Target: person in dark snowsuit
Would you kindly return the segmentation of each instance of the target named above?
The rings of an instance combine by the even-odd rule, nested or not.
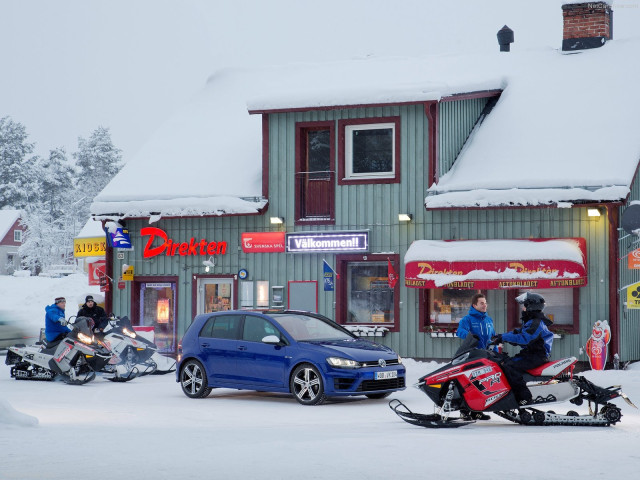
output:
[[[87,317],[91,318],[94,322],[93,331],[101,331],[107,326],[108,322],[107,316],[104,309],[96,304],[92,295],[87,295],[85,299],[85,303],[81,307],[77,314],[77,317]]]
[[[490,342],[495,333],[494,325],[491,317],[487,315],[487,304],[485,295],[478,293],[472,297],[472,304],[467,315],[460,320],[456,334],[459,338],[464,339],[470,334],[478,336],[478,343],[477,348],[485,349]]]
[[[45,307],[45,336],[47,343],[51,344],[61,340],[63,338],[71,331],[67,326],[67,322],[65,318],[65,313],[66,299],[63,297],[57,297],[53,304]]]
[[[524,372],[548,362],[551,352],[553,340],[553,334],[548,328],[553,322],[542,313],[545,305],[544,298],[539,294],[528,292],[515,298],[523,307],[521,319],[523,327],[496,336],[492,339],[492,343],[498,343],[505,342],[521,346],[521,351],[513,357],[505,360],[502,365],[503,370],[519,405],[523,406],[533,403],[532,395],[523,378]]]

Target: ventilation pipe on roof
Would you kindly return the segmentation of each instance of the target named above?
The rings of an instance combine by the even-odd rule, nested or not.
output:
[[[510,44],[514,42],[514,32],[508,26],[504,25],[497,33],[497,37],[501,52],[510,52]]]

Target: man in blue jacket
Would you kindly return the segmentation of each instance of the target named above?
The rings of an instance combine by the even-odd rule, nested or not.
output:
[[[60,340],[71,331],[66,325],[65,313],[66,299],[63,297],[57,297],[52,305],[45,307],[45,336],[48,343],[52,343]]]
[[[465,339],[469,334],[474,335],[478,338],[477,348],[485,349],[495,335],[495,331],[492,319],[487,314],[487,303],[485,295],[478,293],[472,297],[472,304],[467,315],[460,320],[456,334],[460,339]],[[465,409],[461,409],[461,414],[462,418],[472,420],[489,420],[490,416],[486,414]]]
[[[502,367],[505,374],[519,405],[523,406],[533,403],[532,395],[525,382],[523,376],[526,371],[539,366],[549,361],[553,340],[553,334],[548,328],[553,322],[542,313],[545,305],[544,298],[540,295],[529,291],[515,298],[517,302],[524,306],[521,318],[522,328],[493,337],[492,343],[508,342],[522,347],[521,351],[515,356],[504,361]]]
[[[470,334],[476,335],[479,339],[477,348],[485,349],[490,342],[493,336],[495,336],[495,331],[492,318],[487,315],[487,303],[485,295],[481,293],[477,293],[472,298],[472,304],[467,315],[460,320],[456,334],[459,338],[464,339]]]

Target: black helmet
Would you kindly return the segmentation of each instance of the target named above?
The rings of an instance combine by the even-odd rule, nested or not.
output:
[[[517,302],[525,307],[527,311],[542,311],[545,305],[545,301],[543,297],[536,293],[526,292],[515,298]]]

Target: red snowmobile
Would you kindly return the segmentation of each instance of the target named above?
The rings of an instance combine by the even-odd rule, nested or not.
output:
[[[621,397],[630,405],[637,408],[621,390],[621,386],[599,387],[580,375],[573,374],[577,358],[571,357],[549,362],[529,371],[524,377],[533,396],[533,402],[525,407],[519,406],[500,364],[507,354],[495,352],[491,349],[476,349],[477,339],[469,335],[451,361],[435,371],[422,377],[416,385],[435,403],[436,412],[430,415],[414,413],[397,399],[391,400],[388,405],[401,418],[411,424],[431,428],[448,428],[468,425],[487,413],[493,413],[510,421],[524,425],[567,425],[608,426],[617,423],[623,417],[620,408],[609,401]],[[557,414],[553,411],[544,411],[536,407],[568,401],[578,406],[587,401],[589,405],[589,415],[580,415],[573,410],[564,414]],[[471,412],[463,417],[452,417],[451,413],[460,410]]]

